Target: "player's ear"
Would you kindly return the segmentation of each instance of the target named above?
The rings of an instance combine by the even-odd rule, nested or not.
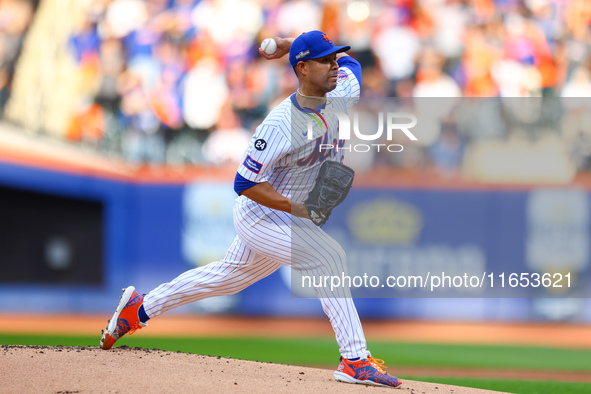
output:
[[[300,75],[305,76],[308,74],[308,63],[303,61],[300,61],[295,67],[299,73]]]

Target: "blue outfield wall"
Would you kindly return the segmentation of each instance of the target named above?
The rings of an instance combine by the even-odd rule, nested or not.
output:
[[[58,312],[89,313],[106,311],[113,308],[114,297],[121,291],[121,287],[136,282],[143,269],[154,270],[155,275],[160,271],[184,270],[184,263],[180,255],[179,242],[180,225],[182,217],[178,202],[183,190],[182,186],[170,187],[146,186],[107,180],[100,178],[68,174],[0,163],[0,185],[30,191],[103,203],[103,264],[104,280],[101,286],[82,286],[78,285],[9,283],[2,282],[0,277],[0,309],[6,312]]]
[[[484,270],[495,275],[525,272],[572,272],[572,288],[559,290],[536,289],[533,293],[500,293],[490,298],[488,293],[468,292],[436,294],[404,292],[399,289],[365,293],[354,292],[360,315],[366,318],[392,318],[521,321],[541,320],[591,322],[591,306],[589,302],[589,224],[591,200],[588,192],[574,189],[544,189],[513,191],[466,191],[358,189],[354,188],[347,199],[333,214],[325,229],[345,247],[352,266],[351,274],[374,273],[378,274],[417,275],[447,271],[451,273]],[[230,184],[197,182],[185,185],[160,185],[122,182],[0,163],[0,186],[99,202],[103,204],[103,280],[101,285],[17,283],[3,281],[0,274],[0,313],[112,313],[122,287],[132,284],[145,293],[185,271],[222,257],[235,235],[232,225],[232,206],[235,196]],[[317,299],[298,298],[298,290],[290,291],[291,273],[287,267],[282,269],[236,295],[210,299],[176,309],[169,313],[236,313],[252,315],[302,316],[324,315]]]

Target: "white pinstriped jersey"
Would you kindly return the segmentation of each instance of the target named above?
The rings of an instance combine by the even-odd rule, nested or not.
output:
[[[344,151],[336,149],[337,145],[343,147],[344,141],[338,139],[338,120],[335,114],[321,114],[318,109],[302,109],[298,105],[294,95],[287,98],[271,111],[255,132],[238,169],[239,174],[250,181],[258,183],[267,182],[280,194],[298,203],[303,202],[312,188],[320,166],[324,160],[334,160],[343,161]],[[358,101],[360,90],[359,81],[348,67],[340,67],[337,87],[327,94],[326,110],[334,109],[346,113],[350,107]],[[238,200],[239,207],[249,209],[266,209],[242,195]],[[308,139],[308,121],[313,123],[313,140]],[[329,145],[335,147],[330,150]]]

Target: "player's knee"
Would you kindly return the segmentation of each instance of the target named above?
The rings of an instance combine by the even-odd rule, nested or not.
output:
[[[324,267],[328,269],[332,275],[339,275],[346,272],[347,268],[347,258],[346,253],[343,248],[339,244],[335,244],[330,253],[331,254],[326,255],[324,259],[325,262]]]
[[[339,266],[346,266],[347,262],[347,256],[345,251],[340,245],[336,245],[338,246],[336,249],[336,260]]]

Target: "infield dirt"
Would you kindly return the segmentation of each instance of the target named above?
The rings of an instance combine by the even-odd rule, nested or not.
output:
[[[219,393],[344,393],[387,393],[392,388],[372,387],[341,383],[334,380],[331,370],[284,365],[145,349],[123,346],[104,351],[96,347],[73,347],[15,346],[3,345],[0,349],[0,375],[2,379],[2,393],[180,393],[214,392]],[[403,380],[403,384],[396,392],[413,394],[434,393],[442,394],[499,393],[485,390],[407,380]]]

